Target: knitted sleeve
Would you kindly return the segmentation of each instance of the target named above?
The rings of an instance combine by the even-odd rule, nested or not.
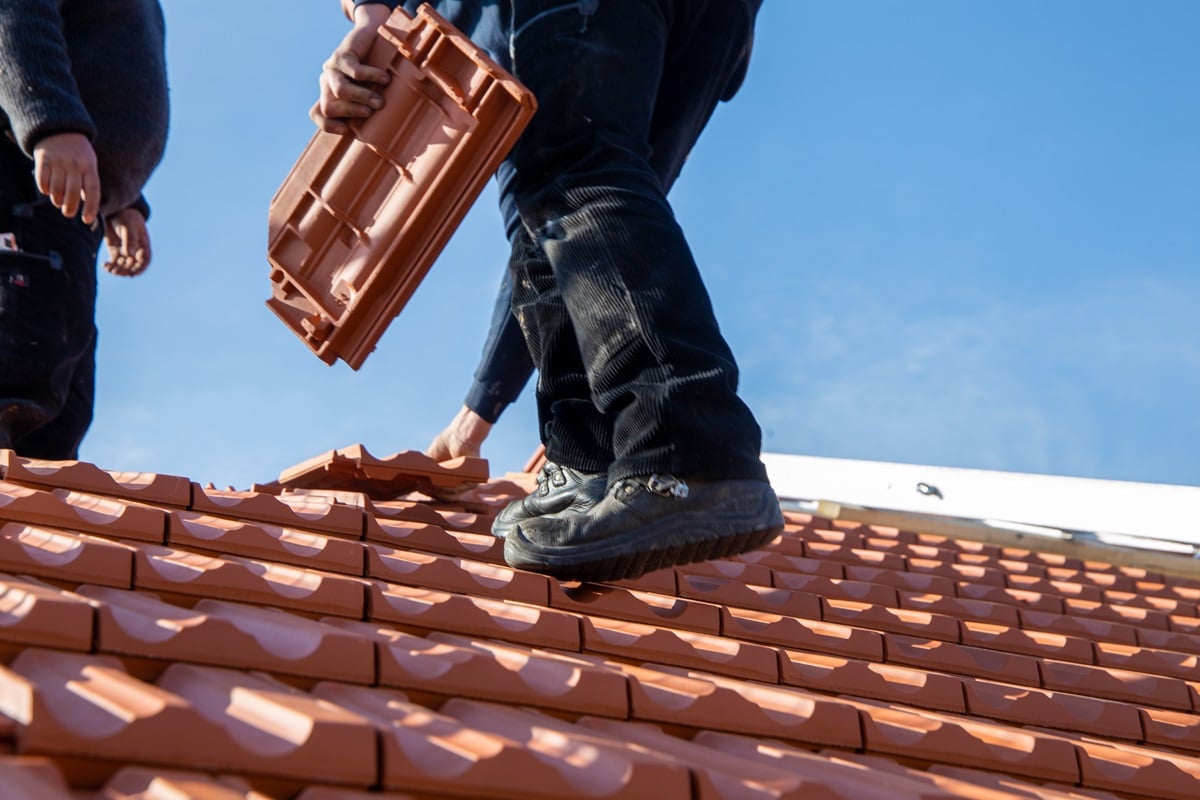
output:
[[[0,0],[0,105],[21,148],[29,155],[39,139],[54,133],[80,132],[94,139],[96,128],[81,99],[79,91],[71,72],[59,6],[55,0]]]

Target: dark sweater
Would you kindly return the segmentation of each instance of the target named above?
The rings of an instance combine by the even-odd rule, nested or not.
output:
[[[54,133],[78,132],[89,136],[97,155],[102,191],[102,213],[110,213],[135,204],[144,185],[162,157],[167,134],[168,98],[164,48],[164,20],[157,0],[0,0],[0,124],[10,127],[21,149],[29,155],[39,140]]]

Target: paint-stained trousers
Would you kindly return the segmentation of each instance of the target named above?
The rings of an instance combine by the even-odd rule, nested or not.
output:
[[[103,234],[100,225],[86,226],[77,219],[68,220],[37,193],[32,174],[33,164],[6,135],[0,132],[0,233],[12,234],[19,250],[0,248],[0,445],[32,458],[73,459],[90,424],[93,410],[96,331],[94,323],[96,292],[96,253]]]

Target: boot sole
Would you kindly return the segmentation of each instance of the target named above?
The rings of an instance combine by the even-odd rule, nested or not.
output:
[[[655,531],[664,524],[652,525],[626,533],[617,541],[605,541],[574,547],[545,548],[534,545],[526,539],[519,526],[505,539],[504,560],[512,567],[549,575],[560,580],[606,582],[634,578],[662,568],[728,557],[756,549],[770,542],[783,531],[782,516],[775,505],[776,513],[772,516],[768,510],[758,516],[757,524],[748,531],[724,532],[713,530],[712,514],[699,511],[687,513],[683,519],[671,519],[667,531]],[[653,546],[645,547],[647,540],[654,542]]]

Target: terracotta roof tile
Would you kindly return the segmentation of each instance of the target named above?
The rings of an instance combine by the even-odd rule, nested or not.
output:
[[[1200,716],[1194,713],[1171,711],[1155,708],[1140,708],[1144,733],[1144,739],[1147,744],[1161,747],[1174,748],[1188,751],[1193,754],[1200,755]]]
[[[279,674],[367,683],[375,681],[375,653],[371,639],[282,610],[220,600],[202,599],[189,609],[164,602],[148,591],[132,592],[83,585],[78,594],[92,600],[98,611],[96,649],[103,653],[138,656],[162,660],[265,670]]]
[[[1167,612],[1078,598],[1063,598],[1064,612],[1070,616],[1085,617],[1129,624],[1142,628],[1156,628],[1162,630],[1169,628]]]
[[[157,685],[188,702],[196,715],[222,734],[213,748],[193,756],[195,766],[209,765],[221,769],[368,787],[377,781],[376,734],[364,718],[345,708],[295,690],[267,676],[248,674],[232,670],[175,663],[164,672]]]
[[[896,607],[899,601],[896,590],[890,586],[869,582],[800,574],[777,570],[772,573],[773,577],[772,584],[778,587],[802,593],[855,601],[869,604]]]
[[[169,770],[155,770],[143,768],[125,768],[116,773],[104,786],[99,796],[103,800],[157,800],[161,798],[187,798],[191,800],[269,800],[267,796],[255,791],[244,781],[230,777],[212,777],[200,773]]]
[[[282,605],[311,613],[362,618],[365,600],[365,583],[342,575],[238,556],[217,556],[173,548],[140,545],[136,552],[134,588],[202,597],[210,597],[271,605]]]
[[[75,531],[89,532],[162,544],[166,530],[166,513],[160,509],[65,489],[43,490],[0,481],[0,514],[4,520],[23,522]]]
[[[960,581],[955,584],[954,593],[961,597],[988,602],[1011,605],[1049,613],[1063,613],[1064,605],[1062,598],[1057,595],[993,585],[981,584],[965,581]]]
[[[84,581],[126,588],[132,587],[134,551],[130,547],[99,537],[20,523],[0,524],[0,569],[27,575],[50,577],[62,581]]]
[[[614,738],[631,742],[665,758],[690,767],[694,776],[695,796],[702,798],[744,798],[748,800],[788,799],[802,800],[843,797],[817,779],[786,768],[768,765],[757,759],[667,734],[657,725],[590,718],[579,721],[581,726],[594,729]]]
[[[371,584],[368,599],[368,617],[372,620],[397,623],[429,630],[444,630],[469,635],[500,639],[506,641],[575,651],[579,651],[580,623],[577,616],[560,611],[524,604],[494,600],[428,589],[411,588],[377,581]]]
[[[1094,663],[1094,655],[1091,642],[1076,636],[1029,630],[978,622],[964,621],[962,625],[962,643],[992,649],[998,649],[1031,655],[1041,658],[1055,658],[1083,663]]]
[[[1134,645],[1137,641],[1137,629],[1131,625],[1096,618],[1020,609],[1020,627],[1029,630],[1056,632],[1076,636],[1098,642]]]
[[[827,621],[853,625],[880,631],[929,636],[947,641],[959,641],[959,622],[954,617],[922,611],[873,605],[865,603],[827,598],[822,598],[822,618]]]
[[[1016,627],[1019,623],[1018,611],[1014,606],[966,598],[950,597],[923,593],[901,592],[898,597],[898,603],[896,607],[937,613],[944,616]]]
[[[956,677],[942,673],[866,661],[786,650],[780,652],[780,679],[783,684],[816,690],[824,693],[848,694],[910,705],[915,707],[960,712],[965,711],[962,681]]]
[[[689,575],[715,578],[722,580],[730,580],[765,586],[775,585],[772,579],[773,570],[765,565],[755,564],[748,561],[731,559],[714,560],[681,566],[676,571]]]
[[[854,709],[846,704],[819,694],[792,688],[731,679],[714,674],[645,665],[624,668],[630,678],[632,714],[637,719],[780,738],[792,741],[821,743],[853,748],[860,747],[862,740]]]
[[[678,595],[717,606],[723,606],[818,619],[822,616],[820,599],[817,595],[778,588],[751,585],[735,581],[689,575],[678,573]]]
[[[438,462],[418,451],[403,451],[384,458],[373,456],[361,443],[349,447],[332,450],[285,469],[280,474],[278,482],[284,488],[315,489],[359,492],[374,499],[389,500],[412,492],[451,488],[455,489],[487,481],[488,465],[484,459],[463,457],[444,462]]]
[[[277,562],[359,576],[364,574],[364,552],[361,544],[341,538],[262,522],[249,522],[184,511],[175,511],[169,515],[167,545],[174,547],[261,558]]]
[[[47,758],[33,757],[16,757],[0,755],[0,785],[7,796],[24,800],[73,800],[68,787],[54,761]]]
[[[94,631],[95,612],[83,597],[31,579],[0,574],[0,636],[3,642],[46,646],[69,650],[90,651]]]
[[[1085,696],[978,679],[968,679],[963,682],[969,712],[977,716],[1020,724],[1059,728],[1069,731],[1111,736],[1137,742],[1143,736],[1137,707],[1129,704],[1107,701]]]
[[[417,800],[416,796],[408,793],[390,792],[361,792],[328,787],[320,787],[314,786],[306,789],[296,796],[295,800]]]
[[[75,461],[51,461],[22,457],[10,450],[0,450],[0,478],[17,483],[54,488],[62,488],[168,506],[187,507],[191,499],[191,481],[181,477],[141,472],[113,472],[102,470],[90,463]]]
[[[907,562],[908,571],[920,574],[924,573],[942,576],[956,582],[968,582],[974,585],[981,586],[1003,587],[1007,585],[1005,573],[998,569],[975,565],[924,558],[910,558]]]
[[[616,587],[600,586],[591,584],[566,585],[550,581],[550,606],[577,613],[647,623],[689,631],[715,634],[720,632],[720,607],[710,603]]]
[[[673,664],[731,676],[772,683],[779,682],[779,659],[775,649],[745,641],[634,622],[583,616],[583,652],[623,657],[630,660]]]
[[[996,722],[855,700],[852,704],[860,710],[865,748],[868,752],[939,762],[1071,783],[1079,781],[1079,767],[1072,744],[1057,737]]]
[[[472,533],[445,529],[442,525],[436,525],[423,522],[376,520],[374,524],[368,526],[367,539],[392,547],[452,556],[460,556],[490,563],[503,563],[503,542],[488,534]]]
[[[1083,665],[1044,659],[1040,665],[1044,687],[1048,689],[1084,694],[1093,697],[1121,700],[1155,707],[1188,711],[1192,710],[1192,699],[1186,683],[1178,679],[1147,673],[1109,667]]]
[[[872,566],[886,569],[901,570],[905,568],[905,557],[889,553],[846,545],[830,544],[819,542],[804,542],[802,556],[840,562],[850,565]]]
[[[835,578],[853,577],[846,574],[851,569],[837,562],[786,554],[769,548],[738,555],[733,560],[746,563],[765,566],[773,570]]]
[[[1036,658],[1000,650],[988,649],[932,639],[925,639],[889,633],[885,635],[886,660],[890,662],[966,676],[1015,681],[1025,685],[1040,686],[1039,662]]]
[[[1102,666],[1137,670],[1156,675],[1171,676],[1184,679],[1193,678],[1200,674],[1200,658],[1194,653],[1185,653],[1106,641],[1099,641],[1094,644],[1098,663]]]
[[[1200,783],[1200,759],[1152,748],[1128,745],[1082,737],[1057,737],[1076,746],[1080,770],[1080,782],[1084,788],[1108,789],[1121,792],[1130,788],[1146,796],[1174,800],[1187,800],[1195,797],[1196,788]]]
[[[342,503],[326,495],[293,493],[278,495],[255,492],[216,489],[193,484],[191,510],[215,516],[275,524],[280,526],[348,536],[356,539],[362,537],[364,526],[363,509]]]
[[[1156,649],[1171,650],[1193,654],[1200,654],[1200,635],[1181,633],[1170,630],[1161,630],[1143,627],[1137,627],[1136,632],[1138,644]]]
[[[314,694],[366,717],[382,732],[382,784],[384,788],[448,792],[475,797],[515,796],[549,798],[576,796],[585,792],[590,796],[688,798],[688,771],[611,739],[603,739],[586,730],[535,712],[468,700],[450,700],[436,712],[410,701],[400,692],[321,683]]]
[[[385,105],[365,124],[353,124],[347,135],[317,131],[270,203],[268,249],[272,295],[267,304],[313,352],[330,365],[339,357],[357,370],[374,347],[390,320],[401,310],[488,179],[509,150],[536,107],[533,95],[493,62],[485,52],[455,30],[427,6],[414,17],[400,11],[382,26],[366,60],[389,74]]]
[[[946,596],[955,596],[955,581],[949,578],[928,573],[912,572],[900,572],[873,567],[846,565],[845,574],[846,579],[893,587],[900,591],[925,593]]]
[[[550,593],[549,581],[545,576],[514,570],[506,566],[467,559],[398,549],[370,543],[367,547],[367,573],[369,577],[403,585],[433,588],[479,596],[496,597],[539,605],[547,605]]]
[[[883,659],[883,634],[876,631],[846,625],[743,609],[724,607],[722,611],[722,631],[727,636],[751,641],[797,648],[813,652],[829,653],[878,661]]]

